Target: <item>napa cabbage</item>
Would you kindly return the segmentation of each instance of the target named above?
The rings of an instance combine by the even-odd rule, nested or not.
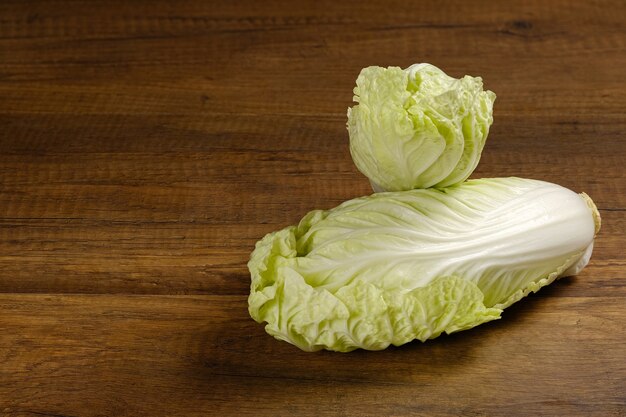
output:
[[[358,169],[369,178],[375,191],[395,191],[434,187],[446,187],[466,180],[477,166],[493,120],[492,111],[496,96],[493,92],[483,90],[482,78],[468,76],[458,79],[449,76],[440,69],[430,64],[416,64],[404,69],[397,67],[384,68],[375,66],[364,68],[358,76],[354,90],[354,100],[357,104],[348,110],[348,126],[351,155]]]
[[[257,243],[248,265],[252,279],[248,302],[250,315],[258,322],[265,322],[267,332],[308,352],[324,349],[345,352],[357,349],[381,350],[392,344],[398,346],[416,339],[422,341],[466,329],[500,318],[505,308],[560,277],[577,274],[588,262],[600,224],[598,211],[589,197],[548,182],[517,178],[475,179],[442,189],[424,189],[380,193],[347,201],[332,210],[312,210],[298,224],[270,233]]]

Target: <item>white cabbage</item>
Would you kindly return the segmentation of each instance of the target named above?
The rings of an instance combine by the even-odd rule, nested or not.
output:
[[[252,277],[249,312],[256,321],[265,322],[268,333],[308,351],[326,349],[345,352],[358,348],[377,350],[418,339],[422,341],[475,326],[499,318],[504,308],[560,277],[578,273],[589,260],[595,235],[600,228],[600,217],[590,198],[554,184],[521,178],[474,179],[445,189],[424,189],[376,194],[348,201],[331,210],[315,210],[306,215],[299,224],[267,235],[257,244],[248,264]]]
[[[354,101],[359,103],[348,110],[348,126],[352,158],[360,171],[369,178],[375,191],[397,191],[433,187],[446,187],[466,180],[477,166],[493,119],[492,112],[495,95],[492,91],[483,91],[482,78],[466,76],[460,79],[452,78],[435,66],[428,64],[415,64],[404,70],[398,67],[369,67],[362,70],[356,82]]]

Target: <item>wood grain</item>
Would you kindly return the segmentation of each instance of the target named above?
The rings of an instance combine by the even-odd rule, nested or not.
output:
[[[65,0],[35,1],[4,0],[0,8],[0,416],[214,416],[524,416],[529,415],[626,416],[626,218],[625,138],[626,124],[626,3],[619,1],[520,0],[508,2],[474,1],[306,2],[106,1]],[[310,209],[333,207],[347,199],[370,193],[369,185],[350,160],[345,122],[355,77],[367,65],[405,65],[430,61],[453,75],[482,75],[486,87],[496,92],[495,119],[481,162],[472,177],[517,176],[543,179],[592,195],[604,219],[590,265],[579,276],[561,280],[506,311],[502,320],[459,334],[378,352],[306,354],[269,336],[247,314],[248,273],[246,263],[255,242],[266,233],[296,222]]]
[[[41,404],[49,404],[45,412],[54,415],[75,415],[78,403],[90,403],[104,415],[170,415],[174,412],[193,415],[307,415],[416,415],[515,414],[520,411],[539,410],[546,414],[618,415],[622,410],[626,368],[613,366],[616,358],[625,356],[623,309],[623,297],[561,297],[559,293],[573,282],[552,287],[507,311],[502,321],[423,344],[415,343],[381,352],[357,352],[345,355],[326,352],[307,354],[290,345],[272,340],[247,316],[245,296],[7,295],[0,297],[3,312],[0,323],[9,336],[2,339],[3,364],[1,394],[11,400],[5,411],[9,415],[41,412]],[[463,399],[452,398],[451,391]],[[27,379],[29,390],[22,389]]]

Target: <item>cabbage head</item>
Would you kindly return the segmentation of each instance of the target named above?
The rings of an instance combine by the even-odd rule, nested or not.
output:
[[[375,191],[396,191],[434,187],[446,187],[466,180],[477,166],[493,119],[492,110],[496,95],[490,91],[484,91],[481,77],[466,76],[457,80],[431,64],[416,64],[404,69],[393,67],[384,68],[375,66],[364,68],[358,76],[354,90],[354,100],[357,104],[348,109],[348,126],[351,155],[358,169],[369,178]]]
[[[418,339],[422,341],[466,329],[500,318],[503,309],[560,277],[576,274],[585,266],[591,255],[594,237],[600,226],[600,216],[590,198],[554,184],[535,180],[514,178],[472,180],[444,189],[425,189],[380,193],[347,201],[333,209],[311,211],[297,224],[269,234],[257,243],[248,265],[252,278],[248,312],[259,323],[266,322],[266,331],[275,337],[293,344],[306,351],[325,349],[344,352],[359,348],[377,350]]]

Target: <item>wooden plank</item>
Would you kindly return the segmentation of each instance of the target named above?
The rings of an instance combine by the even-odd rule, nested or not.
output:
[[[0,221],[0,292],[42,292],[168,294],[247,294],[250,280],[246,264],[256,241],[266,233],[283,227],[279,224],[239,225],[214,224],[210,222],[94,221],[82,219],[22,219]],[[623,212],[602,211],[604,226],[596,241],[594,253],[590,265],[575,278],[570,279],[563,296],[591,296],[601,297],[626,294],[623,249],[626,244],[626,230]]]
[[[192,38],[187,49],[179,46],[180,42],[172,42],[169,48],[159,48],[159,44],[148,43],[139,47],[129,46],[126,53],[136,59],[139,51],[160,56],[185,53],[193,58],[175,57],[176,65],[161,62],[156,58],[143,58],[149,63],[125,62],[116,44],[109,47],[112,51],[101,65],[79,50],[69,51],[76,63],[65,63],[69,58],[55,57],[53,61],[63,63],[52,66],[44,63],[23,68],[18,64],[5,76],[9,81],[0,82],[1,106],[17,114],[101,114],[120,115],[216,113],[227,114],[343,115],[351,102],[354,83],[361,68],[370,64],[406,66],[417,60],[431,61],[451,72],[448,68],[468,68],[453,72],[460,77],[463,73],[482,74],[487,87],[498,94],[497,111],[502,115],[555,113],[598,116],[623,114],[626,108],[621,98],[620,71],[626,64],[622,44],[602,54],[587,55],[581,51],[570,56],[559,57],[539,70],[529,65],[522,68],[515,62],[515,56],[547,50],[554,51],[565,47],[565,41],[549,46],[541,45],[528,51],[523,47],[515,48],[506,42],[502,49],[486,55],[482,66],[450,57],[459,55],[461,51],[424,52],[416,49],[410,41],[418,36],[407,34],[402,40],[410,47],[395,49],[388,46],[394,44],[396,35],[382,38],[374,32],[368,44],[360,38],[336,40],[335,60],[322,60],[317,56],[304,60],[288,52],[300,48],[301,43],[296,42],[280,45],[273,51],[258,51],[259,61],[250,63],[246,54],[221,65],[204,61],[185,65],[185,59],[196,60],[214,43],[223,44],[222,40],[210,38],[202,42]],[[357,59],[368,50],[390,51],[383,56],[371,58],[368,62]],[[340,55],[346,45],[358,46],[352,58]],[[45,41],[31,53],[36,56],[52,48]],[[493,69],[487,63],[499,59],[505,53],[510,55]],[[102,50],[99,45],[86,45],[84,49],[90,51]],[[602,68],[601,72],[587,64],[593,59]],[[492,38],[487,35],[482,43],[486,49]],[[10,78],[21,85],[19,89],[12,88]],[[239,61],[248,62],[240,71],[236,66]],[[443,30],[436,38],[443,39],[449,35]],[[227,50],[214,52],[220,55],[230,56]],[[569,88],[558,85],[563,77]],[[86,72],[83,65],[93,67],[92,72]],[[7,45],[4,49],[13,50],[17,45]],[[121,63],[112,66],[105,63],[112,61]],[[233,45],[234,50],[248,47]],[[432,35],[425,33],[422,37],[430,39]],[[552,52],[543,59],[552,59]],[[75,69],[68,74],[67,67]],[[478,46],[472,54],[480,52]]]
[[[404,25],[412,24],[416,26],[421,19],[434,25],[457,26],[471,22],[490,23],[502,21],[513,17],[551,21],[557,24],[570,24],[578,22],[595,27],[603,23],[619,25],[625,8],[621,2],[603,1],[567,3],[562,1],[512,0],[504,8],[488,0],[478,0],[470,4],[462,0],[450,0],[445,8],[434,2],[423,2],[420,9],[407,8],[403,0],[391,0],[384,5],[372,0],[360,1],[358,9],[350,2],[335,2],[331,0],[322,0],[313,3],[303,2],[296,7],[285,7],[284,2],[272,0],[259,4],[253,0],[248,0],[215,6],[215,2],[186,1],[173,5],[167,1],[137,0],[130,4],[123,0],[112,0],[105,2],[94,2],[86,0],[74,0],[69,8],[65,0],[31,1],[5,0],[0,6],[4,24],[3,33],[18,33],[35,36],[81,37],[93,32],[114,34],[167,32],[169,28],[181,31],[195,27],[238,30],[251,29],[265,29],[284,26],[313,26],[378,23],[392,21]]]
[[[563,286],[556,285],[545,290],[544,297],[532,296],[507,311],[501,321],[423,344],[419,342],[381,352],[329,353],[308,354],[270,337],[247,316],[245,297],[211,296],[0,295],[1,359],[0,409],[7,416],[36,414],[77,416],[108,415],[275,415],[500,415],[559,414],[565,411],[570,415],[619,415],[626,410],[624,357],[625,353],[623,311],[624,298],[559,297]]]

